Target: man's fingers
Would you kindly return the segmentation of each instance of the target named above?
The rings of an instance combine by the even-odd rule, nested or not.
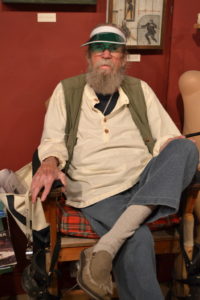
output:
[[[52,168],[48,168],[46,164],[44,166],[40,167],[34,176],[33,179],[31,187],[32,201],[33,203],[36,202],[38,196],[41,191],[41,196],[40,201],[45,201],[52,187],[52,185],[54,181],[60,179],[64,187],[64,191],[66,188],[67,182],[66,175],[56,167]]]
[[[60,176],[58,177],[61,181],[64,186],[65,188],[67,184],[67,179],[65,174],[62,172],[58,175]]]
[[[32,202],[35,203],[37,199],[37,197],[42,187],[37,187],[35,188],[31,188],[31,194]]]
[[[50,185],[46,186],[45,187],[43,193],[42,191],[41,199],[40,199],[42,202],[45,201],[51,189],[51,185],[49,186]]]

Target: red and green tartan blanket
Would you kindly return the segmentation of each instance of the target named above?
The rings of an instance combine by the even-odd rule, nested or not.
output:
[[[61,234],[62,232],[65,236],[66,235],[89,238],[99,238],[99,237],[93,230],[89,222],[80,210],[70,206],[63,204],[59,207],[60,228]],[[151,230],[160,230],[164,228],[170,227],[179,223],[180,223],[180,219],[181,218],[176,215],[172,215],[164,218],[161,218],[158,220],[154,222],[148,224]]]

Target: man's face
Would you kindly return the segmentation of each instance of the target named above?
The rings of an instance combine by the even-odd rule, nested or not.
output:
[[[105,43],[94,43],[89,46],[89,53],[88,60],[89,64],[87,76],[87,82],[96,92],[104,94],[111,94],[115,92],[119,87],[122,81],[124,76],[124,72],[125,62],[126,58],[121,46],[117,44]]]
[[[119,71],[125,64],[125,56],[120,45],[115,44],[103,43],[95,43],[97,44],[92,44],[90,47],[90,52],[91,54],[89,60],[90,66],[94,71],[95,69],[97,73],[107,75],[105,74],[115,73]]]

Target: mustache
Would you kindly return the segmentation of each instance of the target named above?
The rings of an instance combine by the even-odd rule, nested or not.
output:
[[[115,92],[119,87],[124,77],[123,72],[124,74],[124,69],[122,66],[117,68],[115,66],[111,60],[105,59],[103,58],[96,61],[96,62],[92,64],[91,60],[89,60],[87,76],[86,77],[87,83],[93,88],[95,92],[103,94],[111,94]],[[110,72],[105,72],[105,70],[100,70],[99,67],[103,65],[111,66],[109,67],[111,68]]]
[[[104,65],[109,66],[111,66],[113,69],[114,66],[112,61],[108,60],[102,58],[102,59],[96,62],[94,67],[97,68]]]

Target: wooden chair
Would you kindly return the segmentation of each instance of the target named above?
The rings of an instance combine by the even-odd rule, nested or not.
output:
[[[184,110],[184,115],[183,134],[185,135],[193,133],[199,133],[200,129],[199,115],[200,113],[200,71],[194,70],[190,70],[183,73],[180,77],[178,83],[179,89],[182,97]],[[188,189],[188,201],[186,201],[186,207],[184,213],[182,217],[182,221],[184,240],[185,243],[184,248],[189,259],[191,260],[193,256],[193,246],[190,245],[192,238],[194,243],[200,244],[200,228],[199,224],[200,218],[200,202],[199,181],[198,177],[197,183],[192,185],[190,189]],[[182,254],[179,254],[175,262],[175,274],[174,274],[176,278],[186,278],[187,274],[185,265]],[[183,297],[188,295],[189,291],[189,287],[186,285],[176,284],[175,287],[176,290],[175,293],[180,295]],[[194,139],[200,152],[200,134],[192,137],[193,141]],[[187,244],[187,239],[191,240],[189,244]],[[200,171],[200,164],[199,169]]]
[[[199,131],[199,114],[200,108],[199,99],[200,91],[199,87],[200,77],[200,71],[188,71],[181,76],[179,82],[179,87],[183,100],[185,109],[184,114],[184,134],[196,131]],[[183,229],[183,236],[185,243],[185,250],[189,258],[192,259],[193,250],[193,246],[187,246],[187,239],[193,239],[195,218],[198,218],[199,228],[196,239],[200,245],[200,182],[190,184],[184,193],[185,199],[181,216],[181,225]],[[168,254],[176,254],[175,266],[174,273],[176,278],[186,278],[187,274],[183,258],[180,247],[180,238],[176,225],[172,228],[152,231],[155,243],[155,252],[157,255]],[[93,245],[97,241],[93,239],[89,239],[65,236],[62,240],[61,248],[59,253],[58,262],[75,261],[79,259],[80,253],[82,250]],[[47,269],[51,258],[56,241],[56,235],[58,230],[57,215],[57,210],[55,198],[59,201],[60,191],[58,190],[50,194],[47,201],[44,202],[44,209],[47,220],[50,225],[50,247],[48,252]],[[189,292],[189,289],[187,285],[175,284],[175,294],[181,294],[181,296],[187,296]],[[57,290],[57,284],[56,279],[52,281],[51,292],[55,293]],[[196,137],[197,146],[200,148],[200,137]],[[76,294],[74,299],[78,299]]]
[[[155,243],[155,251],[156,255],[171,254],[180,255],[181,252],[180,247],[180,237],[177,228],[179,225],[168,228],[164,228],[160,230],[156,230],[152,231]],[[61,240],[61,248],[59,252],[58,261],[59,263],[64,262],[68,262],[75,261],[79,260],[80,252],[84,249],[93,245],[96,243],[96,239],[80,238],[68,236],[64,236]],[[43,204],[44,209],[47,221],[50,225],[50,246],[47,252],[47,270],[49,269],[49,265],[56,242],[57,233],[58,229],[58,225],[57,218],[58,220],[57,207],[57,201],[59,201],[61,193],[59,189],[50,194],[48,198]],[[197,184],[193,184],[184,192],[185,198],[185,205],[183,206],[183,210],[181,218],[183,223],[187,221],[189,215],[193,220],[194,218],[193,214],[195,202],[198,196],[198,194],[200,187],[200,183]],[[183,261],[180,269],[180,262],[179,262],[177,274],[176,275],[181,278],[186,278],[186,272]],[[57,281],[56,275],[52,281],[50,289],[51,293],[56,294],[58,290]],[[69,298],[71,294],[74,295],[76,300],[78,300],[79,295],[83,294],[84,292],[80,290],[75,290],[67,294]],[[186,291],[183,292],[187,295],[188,289],[185,285]],[[190,250],[190,257],[191,255],[191,248]]]
[[[185,201],[183,210],[182,215],[182,219],[180,225],[182,233],[182,236],[184,244],[182,246],[190,261],[192,261],[193,255],[194,245],[196,241],[197,243],[197,238],[200,234],[199,229],[195,231],[195,223],[199,223],[200,221],[197,211],[196,212],[197,206],[199,209],[200,197],[200,183],[198,179],[198,182],[194,183],[189,186],[185,192]],[[187,275],[186,264],[183,256],[183,252],[180,248],[175,260],[173,272],[173,277],[177,279],[187,279],[188,273]],[[183,284],[177,281],[175,281],[173,285],[173,294],[181,298],[177,299],[182,299],[190,294],[190,288],[187,284]],[[193,241],[193,245],[188,244],[186,240]]]

